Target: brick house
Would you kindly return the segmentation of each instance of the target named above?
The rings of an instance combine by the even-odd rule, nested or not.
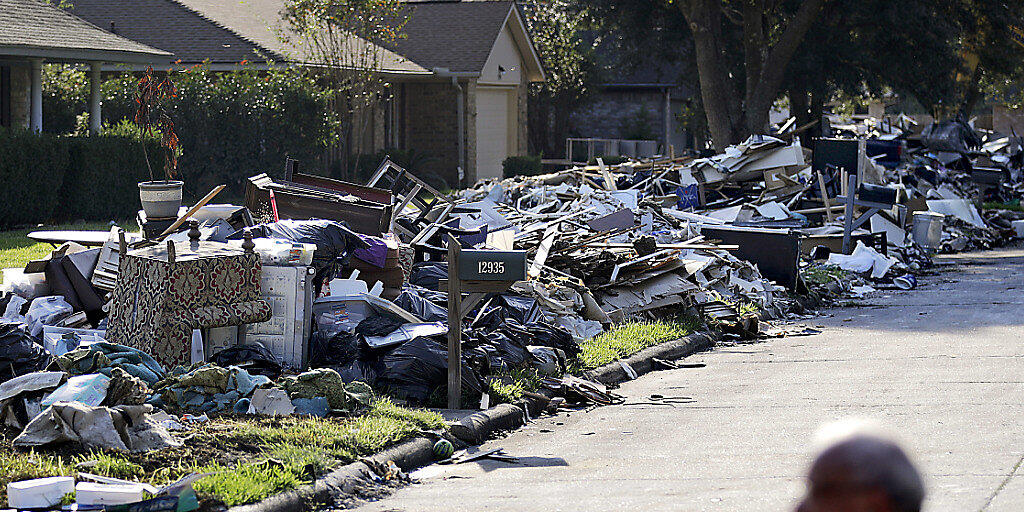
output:
[[[42,130],[42,108],[41,75],[43,62],[70,62],[91,64],[90,79],[93,93],[90,104],[90,129],[99,129],[100,105],[98,92],[100,66],[106,62],[127,63],[169,63],[171,54],[109,33],[79,18],[60,10],[41,0],[0,0],[0,126],[29,128],[37,132]]]
[[[391,147],[424,153],[432,157],[417,173],[437,175],[453,187],[501,175],[501,163],[507,156],[527,154],[527,85],[544,79],[544,73],[518,8],[512,0],[407,0],[404,5],[409,18],[395,47],[383,49],[383,71],[391,85],[391,99],[373,114],[372,127],[361,140],[346,141],[342,150],[367,153]],[[286,29],[280,15],[284,0],[132,0],[75,0],[72,12],[93,23],[132,40],[171,52],[185,66],[207,61],[213,70],[231,70],[244,60],[256,66],[302,65],[302,52],[282,41],[280,34]]]

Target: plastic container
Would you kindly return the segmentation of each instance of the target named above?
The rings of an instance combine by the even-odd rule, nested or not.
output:
[[[146,490],[141,484],[107,484],[88,482],[80,482],[75,487],[77,505],[81,507],[106,506],[127,504],[142,501],[145,497]]]
[[[927,211],[913,212],[912,239],[918,244],[928,251],[934,251],[938,249],[941,241],[944,215]]]
[[[48,477],[44,478],[8,483],[7,488],[7,499],[9,507],[15,509],[40,509],[53,507],[60,504],[64,496],[75,491],[75,483],[73,477]]]
[[[43,345],[50,354],[54,356],[60,356],[77,348],[86,346],[105,340],[105,330],[81,329],[52,326],[43,326]]]

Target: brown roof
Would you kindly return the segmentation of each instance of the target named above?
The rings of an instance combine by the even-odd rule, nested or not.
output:
[[[499,33],[514,4],[511,0],[464,0],[460,1],[430,1],[406,2],[411,15],[403,30],[405,37],[398,40],[394,50],[428,70],[437,67],[447,68],[453,72],[465,72],[478,73],[482,71]]]
[[[0,55],[13,55],[52,59],[83,60],[97,60],[119,62],[150,62],[170,59],[168,53],[107,32],[82,19],[61,10],[41,0],[0,0]]]
[[[74,13],[102,27],[108,27],[113,20],[118,34],[171,52],[185,63],[208,61],[219,63],[235,63],[244,59],[262,63],[261,53],[271,60],[305,61],[302,50],[282,42],[279,36],[286,28],[280,16],[284,0],[74,0]],[[385,53],[385,68],[391,72],[427,74],[438,66],[454,72],[480,73],[506,19],[513,6],[512,0],[441,0],[405,1],[410,17],[403,30],[405,36]]]
[[[75,0],[70,12],[102,28],[114,30],[118,35],[166,50],[185,63],[196,63],[208,60],[212,63],[226,63],[233,64],[246,60],[262,62],[268,58],[272,60],[284,60],[283,56],[239,34],[179,2],[171,0]]]

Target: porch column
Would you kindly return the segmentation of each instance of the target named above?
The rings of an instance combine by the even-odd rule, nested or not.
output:
[[[102,115],[101,110],[101,94],[100,90],[101,80],[101,62],[92,62],[90,65],[90,94],[89,127],[90,134],[98,134],[101,128]]]
[[[30,90],[30,129],[37,133],[42,131],[42,92],[41,87],[42,59],[34,59],[31,61]]]

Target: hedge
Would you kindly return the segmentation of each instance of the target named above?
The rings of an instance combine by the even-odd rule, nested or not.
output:
[[[540,155],[534,156],[512,156],[508,157],[502,162],[503,172],[503,177],[508,178],[518,176],[534,176],[542,173],[542,165]]]
[[[113,220],[133,217],[140,207],[137,183],[149,178],[142,152],[141,139],[136,136],[107,133],[90,137],[37,134],[23,129],[5,128],[0,132],[0,180],[6,185],[0,193],[0,227],[7,228],[51,222],[83,220]],[[152,154],[160,149],[158,141],[147,139],[148,150]]]
[[[246,178],[264,172],[280,176],[286,156],[301,160],[305,169],[313,168],[326,149],[335,139],[337,118],[330,106],[331,92],[317,84],[311,75],[294,68],[260,71],[247,66],[235,71],[214,73],[206,66],[196,66],[171,73],[178,95],[165,103],[182,147],[177,177],[185,182],[184,191],[188,197],[201,197],[217,184],[226,184],[229,188],[220,199],[242,198]],[[80,79],[83,72],[74,68],[49,66],[44,81],[44,130],[56,133],[68,133],[76,129],[72,120],[85,111],[88,94],[87,82]],[[129,72],[101,84],[104,124],[114,125],[134,117],[137,78]],[[155,172],[162,172],[163,152],[149,153]]]

